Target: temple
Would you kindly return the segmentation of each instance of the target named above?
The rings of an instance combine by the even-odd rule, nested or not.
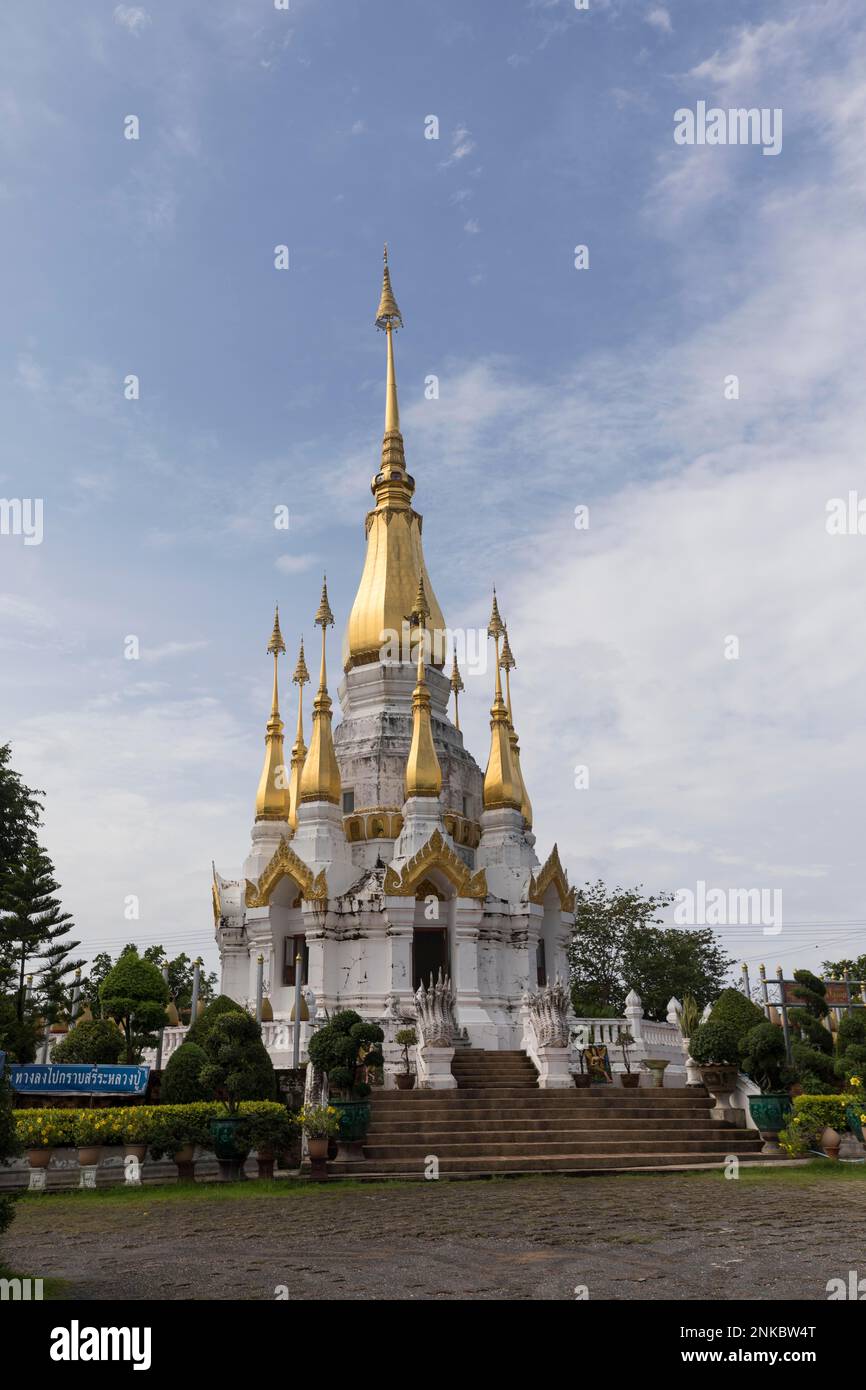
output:
[[[516,664],[495,592],[488,630],[492,662],[489,751],[484,772],[464,744],[457,703],[463,684],[422,549],[422,518],[414,505],[416,482],[407,469],[399,412],[393,341],[403,323],[391,285],[386,248],[382,292],[375,321],[386,345],[386,402],[381,464],[370,484],[374,503],[365,520],[366,553],[358,590],[343,631],[339,724],[333,726],[328,670],[329,632],[335,622],[324,583],[316,617],[318,677],[307,747],[302,693],[310,678],[302,641],[292,682],[297,686],[297,728],[287,767],[280,708],[279,669],[286,647],[277,613],[267,651],[273,658],[273,692],[250,845],[240,877],[225,878],[214,869],[213,902],[224,992],[241,1002],[255,999],[260,955],[273,1020],[288,1022],[293,1008],[297,967],[318,1015],[349,1007],[391,1029],[416,1015],[416,990],[441,976],[450,978],[458,1036],[475,1049],[520,1049],[524,1030],[520,1007],[527,994],[567,976],[566,949],[573,923],[574,896],[553,845],[542,863],[536,852],[531,803],[523,778],[512,694]]]

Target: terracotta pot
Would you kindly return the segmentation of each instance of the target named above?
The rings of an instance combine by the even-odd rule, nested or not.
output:
[[[139,1163],[143,1163],[146,1157],[147,1147],[145,1142],[140,1144],[125,1144],[123,1150],[124,1159],[132,1157],[136,1158]]]
[[[621,1075],[621,1083],[623,1087],[633,1089],[639,1087],[640,1083],[640,1073],[629,1073],[623,1072]]]
[[[833,1128],[828,1126],[823,1130],[820,1141],[821,1145],[826,1157],[833,1161],[838,1161],[841,1137],[837,1131]]]
[[[397,1073],[395,1078],[397,1088],[401,1090],[411,1090],[415,1084],[415,1073],[401,1072],[403,1073]]]
[[[178,1150],[174,1156],[174,1161],[178,1169],[178,1181],[194,1181],[195,1175],[195,1145],[187,1144]]]
[[[101,1146],[97,1145],[91,1145],[78,1148],[78,1162],[81,1167],[94,1166],[99,1163],[101,1152]]]
[[[53,1150],[50,1148],[27,1148],[26,1155],[29,1166],[34,1169],[43,1169],[49,1166]]]
[[[328,1137],[308,1137],[307,1141],[309,1157],[311,1161],[322,1161],[327,1159],[329,1142]]]

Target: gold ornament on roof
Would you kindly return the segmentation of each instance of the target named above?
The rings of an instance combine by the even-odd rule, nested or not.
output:
[[[289,791],[289,822],[293,830],[297,829],[300,780],[307,752],[303,734],[303,686],[311,680],[305,661],[303,637],[301,639],[298,659],[292,679],[298,686],[298,708],[296,736],[292,751]]]
[[[520,798],[520,809],[528,831],[532,829],[532,807],[523,776],[520,761],[519,741],[514,725],[510,681],[510,674],[517,664],[511,649],[507,629],[507,625],[503,624],[503,646],[500,662],[501,669],[505,671],[506,683],[506,702],[509,726],[509,740],[511,748],[513,770]]]
[[[264,763],[256,797],[256,820],[288,821],[290,806],[288,780],[284,761],[283,724],[280,716],[278,697],[278,658],[286,650],[280,629],[278,607],[276,607],[273,627],[267,650],[274,660],[272,703],[270,718],[266,727]]]
[[[491,617],[488,626],[488,633],[495,641],[495,690],[493,704],[491,708],[491,746],[484,779],[483,798],[485,810],[507,808],[520,810],[520,788],[514,771],[510,739],[510,728],[507,708],[502,697],[500,654],[499,644],[504,630],[494,589]]]
[[[407,618],[418,630],[416,683],[412,699],[413,729],[404,782],[405,798],[416,797],[438,798],[442,788],[442,775],[433,739],[430,714],[431,702],[424,674],[426,627],[429,608],[424,589],[423,579],[419,579],[418,588],[412,612]]]
[[[321,600],[314,621],[322,630],[321,662],[319,687],[313,706],[313,723],[310,746],[306,756],[299,784],[299,802],[326,801],[339,805],[341,798],[341,780],[334,749],[332,727],[332,704],[327,689],[326,656],[326,634],[328,626],[334,626],[334,617],[329,604],[325,579],[323,583]]]

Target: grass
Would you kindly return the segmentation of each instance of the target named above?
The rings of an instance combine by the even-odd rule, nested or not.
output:
[[[348,1192],[406,1189],[404,1181],[367,1182],[350,1179],[332,1179],[324,1183],[315,1183],[305,1179],[290,1178],[275,1181],[249,1180],[237,1183],[201,1182],[90,1189],[41,1194],[22,1193],[18,1199],[22,1203],[36,1203],[40,1209],[77,1204],[96,1204],[110,1207],[147,1204],[170,1204],[178,1202],[215,1202],[242,1199],[277,1198],[301,1198],[305,1196],[336,1196]],[[866,1164],[842,1163],[816,1159],[808,1163],[791,1167],[741,1166],[736,1181],[747,1186],[777,1185],[803,1187],[825,1180],[845,1183],[866,1181]],[[685,1180],[691,1183],[729,1182],[722,1170],[671,1172],[619,1173],[572,1179],[576,1181],[637,1182],[661,1178]],[[544,1183],[563,1175],[549,1174],[532,1174],[513,1178],[500,1177],[481,1183],[481,1187],[501,1184]]]

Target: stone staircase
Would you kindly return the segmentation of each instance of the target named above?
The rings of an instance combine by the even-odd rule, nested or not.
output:
[[[601,1090],[539,1090],[534,1066],[523,1052],[487,1052],[467,1047],[454,1054],[453,1071],[459,1087],[450,1091],[376,1091],[371,1098],[371,1123],[364,1149],[365,1161],[330,1165],[334,1176],[424,1178],[431,1156],[437,1159],[439,1176],[452,1178],[535,1173],[578,1173],[719,1165],[731,1154],[748,1161],[762,1158],[761,1141],[755,1130],[740,1129],[710,1118],[711,1099],[702,1088],[625,1089],[616,1084]]]

